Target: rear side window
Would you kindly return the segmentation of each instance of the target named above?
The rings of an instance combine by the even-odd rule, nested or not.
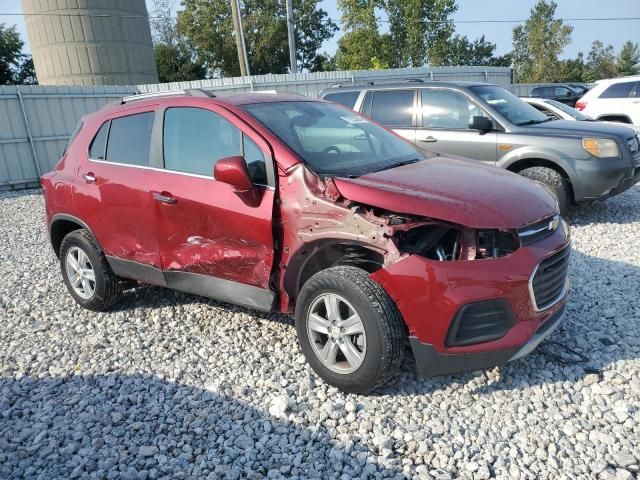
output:
[[[151,133],[153,125],[155,112],[146,112],[112,119],[109,131],[106,155],[106,160],[110,162],[132,165],[145,166],[149,166],[149,154],[151,139]]]
[[[325,100],[331,101],[335,103],[341,104],[349,108],[353,108],[358,98],[360,91],[347,91],[343,92],[338,92],[326,94],[323,98]]]
[[[232,156],[241,155],[241,131],[221,116],[211,111],[198,108],[171,108],[166,110],[164,121],[164,165],[166,169],[176,171],[201,175],[212,177],[215,163],[220,159]]]
[[[630,96],[631,92],[635,85],[635,82],[623,82],[621,83],[613,84],[603,91],[599,98],[625,98]]]
[[[96,160],[105,160],[105,152],[107,141],[107,137],[109,129],[109,125],[110,121],[106,121],[108,122],[103,123],[91,143],[89,151],[89,158]]]
[[[394,127],[411,127],[413,124],[413,114],[414,94],[414,90],[390,90],[388,91],[378,91],[374,92],[371,111],[371,117],[378,122],[384,125]]]

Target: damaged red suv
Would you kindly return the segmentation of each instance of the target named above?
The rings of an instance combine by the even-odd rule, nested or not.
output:
[[[83,118],[55,170],[42,176],[50,238],[70,294],[83,307],[101,311],[115,304],[131,280],[175,289],[267,311],[294,313],[300,347],[316,374],[346,392],[368,392],[395,376],[410,341],[419,374],[424,377],[488,368],[527,355],[560,324],[566,301],[566,280],[570,251],[568,231],[551,196],[539,185],[510,172],[459,159],[431,158],[384,128],[336,104],[291,95],[235,94],[220,97],[200,89],[179,93],[131,97]]]

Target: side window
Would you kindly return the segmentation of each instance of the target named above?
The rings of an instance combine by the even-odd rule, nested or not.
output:
[[[391,90],[387,91],[376,91],[373,96],[371,115],[372,118],[384,125],[392,127],[409,127],[413,126],[413,116],[414,94],[414,90]]]
[[[262,151],[250,138],[243,134],[243,155],[247,164],[248,170],[252,180],[256,184],[267,185],[267,180],[266,163],[264,155]]]
[[[468,129],[468,125],[472,116],[485,116],[481,109],[462,93],[450,90],[432,89],[424,89],[422,92],[422,119],[424,128],[461,129]]]
[[[109,134],[106,151],[106,161],[130,165],[149,166],[149,154],[151,139],[151,135],[155,114],[154,112],[146,112],[112,119]]]
[[[560,119],[560,117],[554,112],[540,105],[535,104],[531,104],[531,106],[532,106],[542,113],[544,113],[548,118],[553,119]]]
[[[625,98],[629,96],[635,84],[634,82],[623,82],[621,83],[613,84],[603,91],[599,98]]]
[[[554,96],[554,87],[544,87],[543,90],[543,96],[547,97],[551,97]]]
[[[341,104],[349,108],[353,108],[355,104],[360,93],[360,91],[346,91],[344,92],[337,92],[326,94],[322,99],[336,103]]]
[[[107,137],[109,129],[109,125],[110,121],[106,121],[99,129],[91,143],[89,150],[89,158],[96,160],[105,160],[105,150],[107,141]]]
[[[209,176],[213,175],[214,164],[219,160],[230,156],[241,155],[241,131],[221,116],[211,111],[198,108],[178,107],[167,109],[164,116],[164,133],[163,137],[164,163],[165,169],[182,172]]]
[[[555,95],[558,96],[566,96],[571,92],[565,87],[556,87],[555,90]]]

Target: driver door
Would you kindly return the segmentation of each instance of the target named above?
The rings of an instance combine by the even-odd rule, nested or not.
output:
[[[273,173],[269,146],[248,127],[222,109],[213,105],[203,108],[190,106],[166,108],[162,113],[163,125],[158,134],[161,138],[161,168],[154,176],[152,190],[155,206],[162,269],[169,287],[266,310],[271,308],[274,297],[269,285],[274,253],[272,229],[272,214],[274,202]],[[258,194],[250,198],[237,194],[232,186],[216,180],[213,176],[216,160],[237,155],[244,157]]]
[[[483,132],[469,129],[469,122],[472,116],[482,116],[489,117],[478,105],[462,92],[449,89],[437,88],[421,88],[419,124],[416,134],[416,144],[420,147],[442,154],[454,154],[493,164],[497,161],[497,135],[495,131]]]

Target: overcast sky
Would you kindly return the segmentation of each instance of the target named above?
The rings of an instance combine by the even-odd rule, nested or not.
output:
[[[558,0],[557,17],[565,19],[615,17],[627,19],[614,21],[585,21],[565,20],[574,27],[572,42],[565,50],[563,57],[574,57],[581,51],[586,54],[594,40],[600,40],[606,44],[612,44],[617,51],[626,40],[640,42],[640,20],[632,19],[640,17],[640,0],[611,0],[607,2],[600,0]],[[484,34],[488,40],[497,44],[497,54],[504,54],[512,49],[512,29],[516,23],[463,23],[470,21],[476,22],[482,20],[522,20],[527,18],[536,0],[458,0],[459,9],[455,16],[457,34],[465,34],[474,39]],[[0,22],[9,25],[16,24],[26,43],[25,51],[28,52],[28,41],[20,0],[0,0]],[[339,16],[335,1],[324,0],[321,5],[337,23]],[[339,33],[325,44],[322,49],[332,54],[335,53]],[[149,10],[153,4],[152,0],[146,0]],[[386,24],[381,23],[381,30],[386,30]],[[175,6],[179,8],[179,1],[175,0]]]

